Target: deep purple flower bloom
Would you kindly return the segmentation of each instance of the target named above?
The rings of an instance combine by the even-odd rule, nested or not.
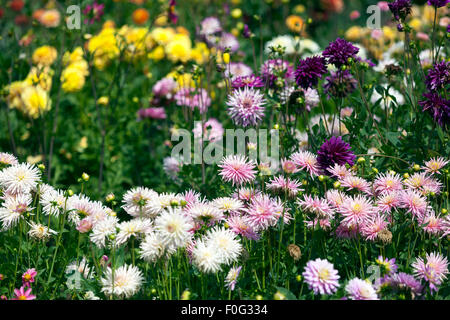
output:
[[[176,24],[178,20],[178,16],[175,12],[175,8],[176,2],[175,0],[170,0],[168,12],[168,17],[172,24]]]
[[[323,51],[322,55],[327,59],[328,63],[333,64],[338,68],[344,65],[348,65],[348,58],[357,59],[357,53],[359,52],[359,48],[356,47],[351,43],[341,38],[337,38],[335,41],[330,43],[327,48]]]
[[[350,94],[356,89],[357,83],[356,79],[352,75],[348,70],[339,70],[335,72],[331,72],[331,75],[326,78],[326,82],[324,86],[324,92],[330,97],[345,97]]]
[[[241,76],[237,77],[233,80],[231,85],[233,89],[247,87],[264,87],[264,83],[260,77],[253,75],[249,75],[251,76]]]
[[[335,164],[344,165],[347,163],[352,166],[356,157],[352,151],[350,145],[342,140],[340,136],[336,137],[334,136],[327,140],[326,140],[317,153],[317,160],[322,170],[324,170],[326,174],[330,174],[327,169]]]
[[[95,2],[91,5],[87,5],[83,12],[84,15],[88,16],[88,19],[85,19],[84,22],[86,24],[92,24],[96,21],[100,20],[100,18],[104,13],[104,9],[105,5],[103,4],[99,4]]]
[[[450,101],[443,98],[436,93],[430,92],[422,94],[426,99],[418,102],[423,107],[423,111],[428,111],[436,122],[442,127],[448,126],[450,122]]]
[[[428,89],[432,91],[444,88],[450,83],[450,62],[441,61],[441,62],[435,64],[428,72],[426,79],[426,84]]]
[[[412,5],[410,0],[397,0],[393,2],[388,4],[389,8],[394,16],[395,19],[399,21],[399,20],[403,20],[404,21],[407,16],[411,13],[411,9]]]
[[[243,32],[243,36],[246,38],[250,38],[251,36],[251,32],[247,24],[245,24],[244,27]]]
[[[428,0],[427,3],[428,5],[433,6],[437,8],[443,7],[447,5],[450,1],[450,0]]]
[[[313,56],[299,61],[298,67],[295,72],[295,78],[298,85],[304,89],[312,88],[317,85],[319,80],[327,71],[325,58],[318,56]]]

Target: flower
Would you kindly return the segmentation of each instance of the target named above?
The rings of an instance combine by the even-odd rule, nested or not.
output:
[[[319,79],[327,72],[326,65],[326,61],[324,57],[318,56],[312,56],[314,57],[309,57],[299,61],[297,69],[295,71],[295,78],[298,85],[304,89],[311,88],[317,86]]]
[[[158,194],[154,191],[145,187],[138,187],[130,190],[124,195],[123,200],[124,205],[122,207],[128,214],[134,217],[143,216],[154,216],[154,212],[151,207],[152,201],[158,197]]]
[[[399,174],[386,173],[379,173],[376,177],[375,181],[373,183],[373,190],[374,190],[376,194],[385,194],[390,193],[396,191],[401,191],[403,188],[403,186],[401,178]]]
[[[24,218],[25,214],[34,208],[30,207],[32,200],[31,196],[28,194],[18,194],[14,196],[9,196],[5,197],[1,207],[0,208],[0,220],[3,225],[3,230],[7,230],[13,227],[17,224],[19,220]]]
[[[411,7],[412,5],[410,0],[397,0],[393,2],[388,4],[389,8],[394,16],[395,19],[399,21],[402,20],[404,21],[406,18],[411,12]]]
[[[181,169],[183,165],[182,161],[179,159],[175,157],[167,157],[163,159],[163,169],[166,174],[173,179],[176,179],[178,174]]]
[[[178,16],[175,12],[175,8],[176,2],[175,0],[170,0],[169,4],[168,13],[168,17],[170,21],[174,24],[176,24],[178,20]]]
[[[321,199],[316,196],[313,197],[309,195],[304,195],[304,199],[302,201],[301,199],[297,200],[297,204],[305,211],[312,213],[317,217],[320,218],[329,218],[333,216],[334,215],[334,211],[330,206],[327,200],[325,199]]]
[[[254,197],[250,202],[247,209],[245,209],[250,226],[252,226],[255,231],[266,230],[268,227],[276,225],[281,213],[285,210],[284,209],[279,199],[273,199],[263,193]]]
[[[233,291],[235,288],[236,283],[237,285],[237,279],[241,271],[242,267],[243,266],[238,266],[240,267],[234,267],[230,269],[225,279],[225,286],[229,288],[229,290]]]
[[[378,298],[375,290],[372,285],[368,282],[364,280],[362,280],[358,278],[353,278],[353,279],[349,281],[345,288],[345,290],[349,296],[350,299],[355,300],[378,300]]]
[[[327,48],[323,51],[322,56],[326,58],[328,64],[334,64],[338,68],[344,65],[348,65],[348,59],[357,59],[357,53],[359,52],[359,48],[356,47],[351,43],[341,38],[337,38],[337,39],[329,44]]]
[[[217,167],[221,168],[219,174],[226,183],[231,181],[233,185],[241,185],[245,183],[253,181],[255,178],[255,165],[252,161],[248,161],[247,158],[241,155],[230,155],[224,158],[223,158],[221,162]]]
[[[425,166],[424,166],[421,168],[425,170],[425,172],[431,173],[435,173],[440,174],[440,172],[439,170],[446,166],[449,162],[449,161],[442,157],[438,157],[440,158],[433,158],[426,162],[425,161]]]
[[[13,155],[8,153],[0,152],[0,166],[5,166],[16,165],[19,163],[17,158]]]
[[[423,107],[423,111],[428,111],[432,116],[435,122],[436,122],[442,127],[444,127],[450,123],[450,100],[441,97],[439,94],[431,92],[422,94],[426,99],[418,102],[419,105]]]
[[[228,225],[230,230],[237,234],[247,238],[247,239],[254,240],[259,240],[259,235],[256,233],[251,225],[250,219],[246,216],[241,215],[237,214],[232,214],[234,215],[230,215],[226,221]]]
[[[215,199],[212,203],[212,205],[216,207],[220,210],[224,212],[231,213],[236,213],[240,211],[244,208],[243,202],[241,200],[228,197],[222,197]]]
[[[33,267],[32,269],[28,269],[22,276],[22,280],[24,288],[25,287],[30,287],[30,283],[34,283],[35,282],[35,278],[37,274],[36,270]]]
[[[278,176],[273,178],[268,182],[267,181],[266,185],[268,189],[279,193],[282,195],[286,193],[289,197],[294,198],[296,197],[299,191],[303,191],[304,190],[300,188],[301,184],[298,180],[294,179],[290,179],[289,177]]]
[[[400,197],[400,207],[407,209],[407,212],[410,212],[413,216],[418,218],[422,218],[428,208],[428,204],[426,199],[421,194],[414,190],[410,189],[401,192]]]
[[[203,139],[208,141],[211,142],[220,141],[223,137],[224,133],[224,129],[222,125],[218,120],[214,118],[211,118],[204,122],[202,129],[202,124],[200,121],[196,122],[195,127],[193,130],[194,136],[196,138],[202,137],[202,132],[203,134]]]
[[[372,204],[372,201],[366,197],[361,195],[359,195],[352,197],[348,197],[343,201],[342,205],[338,208],[338,212],[340,212],[344,218],[342,223],[349,225],[356,225],[363,224],[374,214],[375,210]]]
[[[102,288],[101,291],[108,295],[113,295],[119,297],[123,297],[129,298],[138,292],[144,280],[142,273],[136,266],[130,265],[124,265],[117,268],[113,271],[110,267],[107,268],[104,274],[105,277],[101,279]]]
[[[300,169],[305,170],[309,173],[311,177],[320,175],[321,173],[320,169],[319,164],[315,155],[308,151],[300,151],[293,154],[292,154],[290,158],[294,163],[294,164],[300,168]]]
[[[447,5],[450,1],[450,0],[428,0],[427,3],[428,5],[433,6],[437,8],[443,7]]]
[[[426,83],[427,87],[430,91],[434,91],[439,89],[444,88],[450,83],[450,62],[442,61],[441,62],[435,63],[432,68],[429,69],[426,78]]]
[[[30,225],[30,229],[28,233],[30,237],[39,240],[45,240],[49,239],[52,235],[56,235],[58,233],[48,227],[41,224],[36,224],[36,223],[32,221],[27,223]]]
[[[182,247],[186,245],[192,236],[190,231],[194,226],[190,219],[183,214],[180,209],[174,209],[170,207],[162,212],[155,220],[154,226],[156,231],[159,235],[161,240],[166,246],[171,247]]]
[[[243,249],[243,247],[240,242],[236,237],[237,235],[231,230],[216,226],[208,231],[204,239],[206,241],[208,246],[212,246],[217,252],[220,257],[220,262],[228,265],[232,263],[237,261]]]
[[[259,77],[252,74],[253,75],[245,76],[239,76],[233,79],[231,86],[234,89],[246,87],[253,87],[255,88],[260,87],[264,87],[264,85],[263,80]]]
[[[317,258],[316,260],[310,260],[307,264],[302,274],[306,283],[308,284],[309,289],[313,290],[315,294],[334,294],[339,286],[339,282],[338,281],[340,277],[332,264],[328,260],[324,259]]]
[[[396,273],[389,276],[389,281],[391,285],[392,286],[398,289],[406,289],[410,291],[412,295],[412,298],[417,295],[421,295],[422,293],[423,287],[420,282],[411,275],[403,272],[399,272],[401,273]]]
[[[25,287],[23,286],[19,289],[14,289],[14,291],[15,297],[11,300],[32,300],[36,299],[36,296],[31,294],[32,289],[31,288],[25,289]]]
[[[369,195],[371,195],[370,184],[364,179],[356,176],[350,175],[349,175],[339,180],[341,186],[347,188],[347,190],[357,190],[361,192],[363,192]]]
[[[37,20],[43,25],[48,28],[53,28],[59,26],[61,19],[61,15],[59,11],[55,9],[52,9],[48,10],[44,10],[38,15]]]
[[[286,18],[286,25],[290,30],[294,32],[299,33],[304,30],[303,29],[304,23],[303,19],[299,16],[295,15],[291,15]]]
[[[340,165],[348,164],[352,166],[356,157],[352,151],[350,145],[342,140],[340,136],[336,137],[334,136],[329,139],[325,141],[317,153],[317,161],[321,169],[325,171],[325,173],[330,174],[328,168],[336,163]]]
[[[363,223],[360,230],[361,234],[365,237],[366,240],[370,240],[373,241],[378,238],[380,238],[379,235],[381,231],[386,230],[387,230],[388,223],[386,220],[385,216],[384,216],[380,214],[376,214],[369,217]]]
[[[429,283],[430,288],[432,292],[438,290],[437,287],[446,279],[449,272],[448,267],[448,262],[447,257],[435,252],[430,253],[432,254],[426,254],[426,260],[420,257],[416,258],[412,265],[413,270],[415,275],[418,279],[422,279]]]
[[[201,272],[208,273],[212,273],[220,271],[221,269],[222,258],[218,251],[209,242],[202,240],[197,241],[192,251],[192,263],[199,268]]]
[[[261,75],[264,81],[267,85],[272,86],[276,84],[276,79],[283,79],[287,82],[293,81],[294,77],[294,73],[292,65],[288,61],[281,59],[272,59],[264,62],[264,63],[261,67]]]
[[[92,24],[96,21],[99,21],[101,17],[104,13],[104,10],[105,4],[98,4],[95,0],[92,5],[87,5],[83,11],[83,14],[87,16],[88,17],[84,21],[85,24]]]
[[[239,48],[239,43],[237,39],[233,34],[229,33],[223,33],[218,42],[218,46],[220,50],[224,51],[228,49],[232,52],[236,52]]]
[[[266,54],[270,54],[272,48],[276,48],[279,47],[284,48],[285,53],[288,55],[294,54],[295,52],[295,41],[293,37],[289,35],[280,35],[270,41],[266,43],[265,48],[264,50]]]
[[[44,66],[49,66],[53,64],[57,57],[57,51],[55,47],[49,46],[45,45],[47,46],[42,46],[36,49],[33,54],[32,56],[32,60],[34,64],[40,65],[46,67]]]
[[[133,21],[135,24],[140,25],[145,24],[149,18],[149,13],[146,9],[142,8],[139,8],[135,10],[132,15]]]
[[[382,257],[384,256],[379,256],[375,261],[377,264],[383,267],[383,271],[385,274],[392,275],[396,273],[398,268],[398,267],[395,262],[396,262],[396,259],[394,258],[390,259]]]
[[[137,114],[138,115],[138,119],[141,120],[145,118],[156,119],[166,119],[167,116],[166,115],[165,109],[163,107],[160,107],[156,108],[144,108],[139,110]]]

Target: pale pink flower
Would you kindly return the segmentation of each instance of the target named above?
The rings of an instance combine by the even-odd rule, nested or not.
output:
[[[416,173],[404,180],[404,184],[411,189],[416,190],[420,192],[425,195],[431,192],[438,194],[441,192],[442,185],[439,181],[435,179],[423,172],[424,173]]]
[[[334,216],[334,210],[330,206],[326,199],[321,199],[316,196],[313,197],[309,195],[304,195],[303,200],[298,198],[297,204],[305,211],[312,213],[319,218],[329,218]]]
[[[386,221],[386,217],[380,214],[377,214],[372,216],[363,223],[360,230],[361,234],[365,237],[366,240],[369,240],[374,241],[377,237],[379,232],[386,229],[388,225],[388,222]]]
[[[357,236],[359,232],[359,229],[357,225],[349,225],[343,224],[341,223],[336,229],[336,235],[338,238],[345,239],[355,239]]]
[[[416,258],[412,265],[416,278],[424,280],[429,283],[430,288],[432,292],[438,290],[438,286],[446,279],[449,272],[448,267],[448,261],[446,257],[438,253],[434,252],[430,254],[426,253],[426,260],[420,257]]]
[[[424,167],[421,168],[425,170],[425,172],[431,173],[435,173],[439,174],[442,173],[438,170],[440,170],[447,165],[449,161],[444,158],[440,157],[438,158],[432,158],[426,162]]]
[[[410,212],[413,216],[418,218],[422,218],[427,211],[428,205],[426,198],[421,195],[421,194],[414,190],[409,189],[402,192],[400,198],[401,207],[407,209],[407,212]]]
[[[334,166],[332,166],[327,169],[331,175],[339,179],[343,179],[350,176],[354,176],[354,173],[350,170],[344,165],[340,165],[337,163],[335,163]]]
[[[426,213],[423,218],[420,222],[420,224],[425,232],[432,234],[438,235],[444,232],[445,226],[445,220],[436,215],[435,211],[433,209],[429,208],[429,209]]]
[[[339,287],[339,283],[338,281],[340,277],[337,270],[333,268],[335,267],[328,260],[324,259],[317,258],[316,260],[310,260],[307,264],[303,273],[302,274],[305,280],[308,285],[309,289],[313,290],[314,294],[326,294],[330,295],[335,293]]]
[[[403,189],[402,180],[399,174],[385,173],[379,173],[373,183],[373,189],[377,195],[379,194],[383,194],[390,193],[394,191],[400,191]]]
[[[278,176],[273,178],[268,182],[266,184],[267,188],[272,191],[276,192],[282,195],[286,194],[288,196],[292,198],[295,198],[299,192],[304,190],[300,188],[301,184],[302,183],[295,179],[291,179],[288,177]]]
[[[221,169],[219,173],[224,181],[229,182],[231,181],[233,185],[241,185],[245,183],[253,181],[255,178],[256,171],[254,169],[256,165],[252,162],[247,160],[247,157],[240,155],[229,155],[223,159],[219,165],[218,165]]]
[[[87,218],[83,218],[78,224],[76,228],[80,233],[84,233],[88,232],[93,228],[93,224],[91,220],[92,219]]]
[[[325,196],[328,201],[332,207],[337,208],[339,208],[347,197],[349,197],[347,195],[340,191],[335,189],[331,189],[326,192]]]
[[[250,202],[248,208],[244,210],[247,212],[250,225],[257,231],[264,230],[271,226],[275,226],[278,220],[284,211],[285,218],[287,215],[284,208],[279,199],[273,199],[266,195],[262,194],[253,198]]]
[[[390,192],[392,193],[382,194],[382,195],[378,197],[377,202],[378,209],[383,213],[389,213],[394,209],[400,206],[401,202],[401,193],[397,192]]]
[[[320,175],[321,173],[320,167],[318,163],[317,158],[315,155],[308,151],[300,151],[291,155],[290,159],[294,162],[294,164],[298,166],[300,169],[305,170],[309,173],[311,177]]]
[[[233,214],[228,217],[227,221],[226,221],[231,231],[232,231],[238,235],[245,237],[250,240],[259,240],[260,237],[258,233],[255,232],[253,228],[250,224],[249,219],[245,216],[244,216],[237,214]]]
[[[298,172],[299,170],[293,161],[286,159],[282,159],[281,162],[281,166],[284,172],[290,174]]]
[[[353,197],[349,197],[344,200],[343,204],[339,207],[338,212],[341,213],[344,218],[342,223],[349,225],[357,225],[364,224],[376,211],[375,207],[373,207],[372,201],[366,197],[361,195],[358,195]]]
[[[341,186],[347,188],[347,190],[357,190],[361,192],[363,192],[369,195],[371,195],[371,187],[369,182],[362,178],[355,176],[348,176],[343,179],[338,181],[341,183]]]

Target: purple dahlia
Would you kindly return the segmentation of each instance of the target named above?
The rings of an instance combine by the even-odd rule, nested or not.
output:
[[[336,163],[340,165],[344,165],[347,163],[352,166],[356,157],[352,151],[350,145],[342,140],[340,136],[336,137],[334,136],[327,140],[326,140],[320,148],[318,152],[317,160],[322,170],[327,174],[329,174],[328,168]]]
[[[445,88],[450,82],[450,62],[441,61],[441,62],[435,64],[428,72],[426,79],[426,84],[428,89],[433,91],[441,88]]]
[[[304,89],[312,88],[318,84],[319,78],[321,78],[327,71],[325,58],[318,56],[313,56],[299,61],[298,67],[295,72],[295,78],[298,85]]]
[[[388,4],[389,8],[394,16],[395,20],[402,20],[404,21],[407,16],[411,13],[411,9],[412,5],[410,0],[397,0],[393,2]]]
[[[260,77],[253,75],[249,75],[251,76],[240,76],[235,78],[232,82],[232,88],[234,89],[246,87],[264,87],[264,83]]]
[[[423,107],[423,111],[428,111],[436,122],[442,127],[444,127],[450,123],[450,100],[445,99],[440,96],[437,93],[429,92],[422,95],[427,99],[419,101],[419,105]]]
[[[427,3],[428,5],[433,6],[437,8],[443,7],[447,5],[450,1],[450,0],[428,0]]]
[[[344,65],[348,65],[348,58],[357,59],[357,53],[359,52],[359,48],[356,47],[351,43],[341,38],[337,38],[337,39],[329,44],[327,48],[323,51],[322,55],[327,59],[328,63],[333,64],[338,68]]]

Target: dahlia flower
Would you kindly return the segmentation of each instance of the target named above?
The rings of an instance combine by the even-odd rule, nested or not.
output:
[[[334,294],[337,290],[339,286],[339,282],[338,281],[340,277],[334,267],[330,262],[325,259],[316,258],[316,260],[312,260],[308,262],[302,274],[305,280],[308,285],[309,289],[313,290],[314,294]]]

